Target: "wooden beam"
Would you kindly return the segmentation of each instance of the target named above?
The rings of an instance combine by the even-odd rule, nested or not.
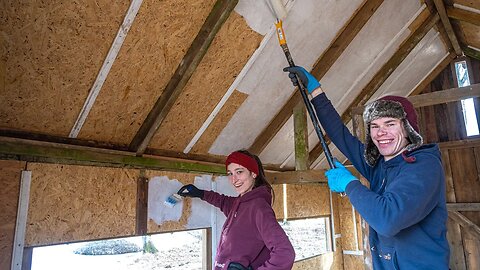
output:
[[[476,138],[478,139],[466,139],[462,140],[452,141],[441,142],[437,143],[441,150],[442,149],[448,150],[451,149],[456,149],[467,148],[480,147],[480,139]]]
[[[450,211],[480,211],[480,203],[447,203],[447,209]]]
[[[284,184],[307,183],[327,183],[327,179],[325,177],[325,170],[306,170],[304,171],[295,171],[275,172],[267,171],[265,172],[267,180],[272,184]]]
[[[206,53],[211,43],[223,24],[229,16],[238,2],[238,0],[217,0],[213,8],[187,52],[177,68],[174,74],[140,128],[130,144],[129,149],[136,152],[138,155],[142,155],[145,151],[147,147],[157,130],[160,126],[194,72]]]
[[[147,232],[148,216],[148,179],[144,175],[145,170],[142,169],[140,172],[140,176],[137,180],[137,187],[136,218],[136,235],[141,236],[146,235],[148,231]]]
[[[445,29],[455,52],[458,56],[462,55],[462,51],[459,44],[458,40],[453,29],[447,14],[443,0],[433,0],[434,3],[443,25],[444,25]]]
[[[318,59],[311,72],[318,80],[321,80],[345,49],[383,2],[383,0],[366,0],[363,4],[349,20],[329,46],[327,50]],[[292,115],[293,108],[302,101],[300,92],[297,89],[292,96],[276,115],[270,123],[257,138],[250,148],[249,151],[258,155],[268,144],[283,126]]]
[[[474,236],[478,239],[480,240],[480,227],[474,223],[466,217],[457,211],[448,211],[448,216],[453,220],[463,227],[464,230]]]
[[[5,137],[0,137],[0,159],[8,159],[59,164],[69,164],[93,166],[130,168],[175,171],[220,174],[225,174],[225,169],[224,164],[216,164],[161,157],[137,157],[134,153],[128,152],[99,149],[88,147],[66,145],[54,143],[41,142]]]
[[[353,109],[358,106],[365,104],[384,82],[395,70],[435,24],[439,19],[438,14],[432,14],[404,41],[395,53],[381,68],[350,104],[346,111],[341,116],[343,123],[348,123],[351,119],[352,108]],[[318,143],[310,153],[310,158],[308,159],[312,162],[318,158],[323,151],[320,143]]]
[[[458,101],[469,98],[478,97],[480,96],[480,83],[464,87],[454,88],[438,91],[412,96],[407,97],[410,102],[412,103],[415,108],[435,105]],[[364,110],[364,106],[358,106],[352,109],[352,114],[362,114]]]
[[[446,7],[447,16],[450,18],[470,23],[475,25],[480,26],[480,14],[472,12],[467,10],[451,7]]]

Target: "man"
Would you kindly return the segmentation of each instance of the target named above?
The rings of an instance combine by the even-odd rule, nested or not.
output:
[[[445,180],[439,148],[436,144],[424,145],[417,123],[417,117],[414,107],[406,98],[395,96],[386,96],[367,105],[363,115],[366,128],[365,145],[351,134],[321,88],[319,82],[302,67],[289,67],[285,69],[296,86],[298,76],[312,97],[311,101],[322,125],[332,141],[352,163],[357,170],[370,182],[370,189],[365,186],[340,163],[336,161],[335,168],[325,172],[332,191],[346,193],[352,204],[369,225],[369,239],[374,269],[448,269],[449,249],[446,234],[447,213],[445,191]]]

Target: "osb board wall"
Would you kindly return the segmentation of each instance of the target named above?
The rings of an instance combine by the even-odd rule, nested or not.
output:
[[[284,217],[284,211],[283,192],[283,185],[272,185],[272,186],[274,193],[274,198],[273,205],[272,207],[278,220],[282,220]]]
[[[330,214],[330,209],[329,190],[326,185],[312,184],[295,184],[293,185],[287,185],[287,200],[288,218],[299,218],[312,217]]]
[[[80,4],[76,1],[18,1],[6,0],[1,3],[0,14],[0,68],[1,75],[0,90],[2,94],[0,101],[0,127],[4,127],[66,136],[73,125],[91,86],[99,70],[127,10],[129,1],[84,1]]]
[[[341,235],[342,248],[345,250],[349,250],[353,251],[357,250],[357,244],[358,242],[358,249],[361,250],[363,246],[362,243],[361,221],[360,216],[355,210],[355,219],[356,223],[354,225],[354,219],[352,211],[352,206],[348,198],[349,197],[339,197],[339,211],[340,219],[339,223]],[[355,228],[357,231],[357,242],[355,240]],[[338,196],[336,193],[334,196]]]
[[[150,233],[185,230],[187,225],[188,219],[191,214],[191,201],[195,199],[186,198],[188,199],[183,200],[183,210],[182,215],[179,221],[166,221],[160,225],[156,224],[153,220],[149,219],[147,225],[147,232]],[[194,184],[195,176],[199,176],[198,174],[186,173],[171,172],[163,171],[152,171],[150,170],[145,172],[145,176],[149,179],[159,176],[165,176],[172,180],[177,180],[183,184]]]
[[[293,266],[292,270],[351,270],[355,268],[343,268],[343,262],[340,261],[342,257],[341,250],[337,250],[336,252],[332,252],[324,254],[311,258],[295,262]]]
[[[32,179],[30,201],[28,215],[26,238],[26,246],[32,246],[66,242],[116,237],[133,235],[135,231],[137,179],[139,175],[139,170],[63,165],[29,163],[27,167],[32,171]]]
[[[0,160],[0,218],[0,269],[10,269],[14,238],[19,194],[20,188],[21,171],[25,168],[25,162]]]
[[[160,96],[211,10],[216,0],[168,0],[164,1],[144,0],[142,5],[105,83],[89,116],[79,136],[81,138],[128,144],[130,142],[156,101]],[[168,132],[178,134],[178,128],[173,128]],[[173,136],[176,140],[179,136]]]
[[[152,141],[150,147],[178,151],[183,151],[184,149],[207,118],[233,82],[260,43],[263,37],[251,29],[239,14],[233,11],[214,39],[204,58],[194,73],[172,109],[168,114]],[[221,129],[217,129],[211,136],[216,138]],[[227,102],[226,107],[231,105]],[[177,137],[176,134],[183,134]]]

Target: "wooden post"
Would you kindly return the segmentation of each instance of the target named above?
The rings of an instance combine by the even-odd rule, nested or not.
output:
[[[309,154],[308,149],[308,132],[306,111],[305,107],[303,103],[299,103],[293,110],[294,130],[295,152],[295,168],[297,171],[302,170],[308,170],[308,158]]]

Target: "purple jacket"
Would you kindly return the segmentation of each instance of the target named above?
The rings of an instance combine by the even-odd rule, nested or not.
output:
[[[230,262],[238,262],[246,267],[251,266],[255,269],[262,270],[291,270],[295,256],[294,250],[286,234],[277,221],[273,210],[271,206],[272,196],[269,189],[265,186],[260,186],[240,197],[233,197],[222,195],[212,191],[205,191],[203,200],[219,208],[227,217],[227,219],[223,227],[221,236],[214,265],[214,270],[227,269]]]

